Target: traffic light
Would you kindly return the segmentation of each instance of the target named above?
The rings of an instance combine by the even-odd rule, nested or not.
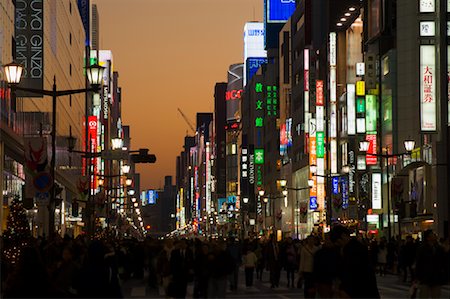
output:
[[[148,149],[139,149],[139,153],[137,154],[133,154],[130,156],[133,163],[155,163],[156,161],[156,156],[153,154],[148,154]]]

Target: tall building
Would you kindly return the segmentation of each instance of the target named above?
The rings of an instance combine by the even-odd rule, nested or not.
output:
[[[92,30],[91,28],[92,39],[91,46],[92,50],[100,50],[100,18],[98,10],[96,4],[92,4]]]

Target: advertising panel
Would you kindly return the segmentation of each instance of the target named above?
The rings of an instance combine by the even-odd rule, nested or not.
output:
[[[246,85],[252,78],[256,73],[262,64],[263,65],[267,63],[267,58],[265,57],[252,57],[250,58],[246,58],[245,62],[244,85]]]
[[[366,131],[370,133],[376,132],[377,130],[377,96],[373,95],[366,95]]]
[[[157,190],[147,190],[146,193],[146,198],[147,204],[152,205],[157,203],[157,200],[159,197]]]
[[[267,23],[284,23],[290,18],[292,14],[295,10],[296,6],[295,0],[265,0],[266,8],[265,6],[266,12],[266,17],[265,19]]]
[[[435,45],[420,45],[420,92],[421,114],[421,131],[436,131],[436,99],[435,74],[436,70],[435,51]]]
[[[315,128],[314,126],[314,130],[310,131],[309,144],[309,165],[317,165],[316,146],[316,135]],[[317,201],[317,177],[313,175],[311,171],[310,170],[309,178],[313,180],[313,185],[310,189],[310,195],[309,208],[310,210],[314,210],[318,208]],[[315,122],[315,119],[311,119],[311,122]]]
[[[265,49],[264,43],[264,39],[265,33],[264,23],[254,22],[248,22],[244,27],[244,87],[248,81],[250,81],[253,76],[261,65],[267,63],[267,53]]]
[[[23,87],[38,89],[43,89],[44,71],[44,7],[43,0],[15,0],[15,61],[23,66],[23,70],[21,83]],[[44,96],[34,93],[17,90],[17,97],[42,97]]]
[[[316,133],[317,149],[317,158],[324,158],[325,151],[324,142],[324,132],[318,132]]]
[[[97,140],[98,124],[98,120],[97,116],[89,116],[88,119],[88,132],[89,136],[88,140],[90,140],[91,152],[96,154],[98,145]],[[97,189],[97,181],[96,174],[98,174],[98,158],[92,158],[91,161],[91,165],[93,165],[93,174],[92,179],[93,179],[92,183],[93,189]]]
[[[227,117],[227,121],[240,121],[240,113],[239,108],[240,104],[241,96],[243,92],[243,69],[244,65],[242,63],[230,65],[227,78],[228,78],[226,96],[226,107],[227,111],[226,115]]]
[[[372,209],[381,209],[382,207],[382,182],[382,178],[381,173],[372,173]]]
[[[347,117],[348,127],[347,125],[348,132],[347,130],[348,135],[355,135],[356,133],[356,118],[355,97],[355,85],[353,84],[347,84]]]
[[[366,140],[369,141],[369,147],[367,151],[366,160],[366,165],[376,165],[377,163],[377,157],[369,154],[376,154],[377,152],[377,135],[373,134],[370,134],[366,135]]]

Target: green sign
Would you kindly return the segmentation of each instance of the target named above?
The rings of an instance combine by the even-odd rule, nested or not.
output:
[[[317,158],[324,158],[325,151],[324,146],[324,132],[316,132],[316,152]]]
[[[257,117],[255,120],[255,127],[263,127],[263,117]]]
[[[356,112],[359,113],[365,113],[365,101],[364,97],[357,97],[356,106]]]
[[[267,86],[266,89],[266,106],[267,116],[276,116],[277,114],[278,95],[277,86]]]
[[[258,93],[263,91],[263,87],[262,83],[256,83],[255,88],[255,92],[256,92]]]
[[[256,170],[256,178],[257,186],[262,186],[263,182],[263,176],[262,167],[261,165],[257,165]]]
[[[258,165],[264,164],[264,149],[255,149],[254,156],[255,154],[255,164],[260,164]]]
[[[366,132],[370,133],[372,132],[376,132],[377,130],[377,97],[374,95],[366,95]]]

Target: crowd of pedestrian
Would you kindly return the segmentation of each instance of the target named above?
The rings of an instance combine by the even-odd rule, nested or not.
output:
[[[284,287],[301,289],[305,298],[379,298],[376,276],[395,275],[413,286],[411,295],[423,298],[439,298],[441,286],[448,283],[449,255],[450,247],[447,240],[438,240],[432,231],[425,231],[421,241],[408,236],[405,240],[368,239],[360,236],[352,236],[349,230],[342,226],[335,226],[330,232],[320,236],[311,235],[301,241],[289,237],[279,241],[274,237],[239,240],[233,237],[213,239],[164,239],[148,238],[144,240],[103,238],[90,240],[82,234],[76,238],[55,236],[50,242],[42,238],[28,240],[20,251],[20,255],[14,262],[2,255],[2,298],[123,298],[123,282],[132,279],[146,279],[147,286],[160,295],[173,298],[186,298],[188,284],[193,284],[193,298],[225,298],[228,289],[232,292],[238,291],[240,267],[244,269],[246,287],[253,287],[255,278],[260,281],[268,279],[272,289],[280,288],[280,275],[286,275],[287,283]]]

